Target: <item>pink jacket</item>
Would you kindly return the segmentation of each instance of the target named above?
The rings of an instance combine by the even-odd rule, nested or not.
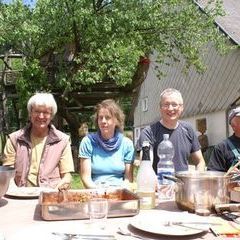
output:
[[[54,188],[60,180],[60,175],[59,162],[63,151],[69,142],[69,136],[66,134],[58,130],[51,124],[48,137],[47,137],[42,156],[40,163],[38,177],[38,186],[46,186]],[[16,151],[15,166],[15,181],[18,186],[26,186],[27,180],[27,176],[30,168],[31,158],[31,147],[30,134],[31,124],[26,127],[10,134],[9,136],[12,143]]]

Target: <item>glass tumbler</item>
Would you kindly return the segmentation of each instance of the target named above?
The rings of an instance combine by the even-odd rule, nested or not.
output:
[[[106,221],[108,213],[108,200],[104,198],[93,198],[89,200],[88,205],[88,210],[89,214],[90,224],[97,228],[101,229],[105,229],[106,225]]]

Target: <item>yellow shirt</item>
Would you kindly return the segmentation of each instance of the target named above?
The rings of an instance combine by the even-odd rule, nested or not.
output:
[[[32,150],[31,159],[30,170],[29,170],[27,186],[30,187],[39,185],[36,183],[38,182],[37,180],[39,169],[39,167],[43,150],[47,137],[40,138],[36,137],[31,134]]]

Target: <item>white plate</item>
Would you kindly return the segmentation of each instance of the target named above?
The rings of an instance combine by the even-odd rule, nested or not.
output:
[[[38,198],[40,194],[44,189],[45,188],[37,187],[15,187],[11,188],[11,186],[6,193],[5,195],[9,197],[18,198],[22,198],[26,199],[27,198],[31,199]]]
[[[185,212],[173,212],[157,210],[153,210],[151,211],[145,212],[134,217],[130,223],[134,227],[140,230],[156,234],[172,236],[184,236],[198,234],[209,230],[210,224],[208,224],[207,218],[205,218],[192,214]],[[180,225],[170,224],[167,226],[167,222],[186,222]],[[198,223],[191,224],[188,222],[196,222]]]

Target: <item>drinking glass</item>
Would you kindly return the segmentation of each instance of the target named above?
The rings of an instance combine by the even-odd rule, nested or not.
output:
[[[108,200],[104,198],[93,198],[89,200],[88,207],[89,216],[90,220],[90,224],[91,224],[96,227],[101,229],[105,229],[106,225],[106,221],[108,213]]]
[[[200,191],[194,194],[194,198],[195,212],[197,215],[206,216],[210,215],[211,211],[210,212],[209,197],[209,193],[206,191]]]

